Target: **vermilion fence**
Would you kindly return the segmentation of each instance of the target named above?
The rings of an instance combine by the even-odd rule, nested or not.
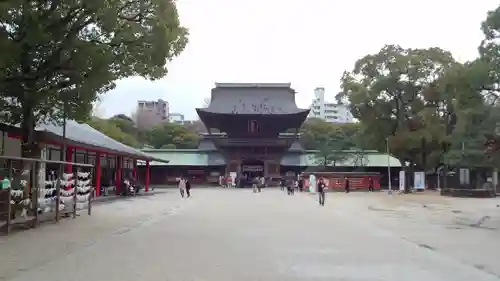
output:
[[[323,177],[328,189],[331,190],[341,190],[345,188],[346,181],[346,177],[349,182],[349,186],[351,190],[361,189],[368,190],[371,178],[374,190],[381,190],[380,181],[381,175],[377,173],[351,173],[347,172],[343,173],[331,172],[332,173],[324,172],[321,173],[313,173],[318,181],[322,177]],[[309,186],[309,177],[311,173],[303,173],[302,176],[304,180],[305,186],[307,189]]]

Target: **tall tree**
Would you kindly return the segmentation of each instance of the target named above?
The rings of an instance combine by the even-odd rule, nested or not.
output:
[[[492,117],[494,120],[499,106],[500,88],[500,6],[494,10],[490,11],[481,26],[484,36],[479,48],[480,57],[473,64],[475,70],[472,74],[470,80],[474,81],[473,86],[480,91],[487,106],[484,110],[493,112]],[[495,128],[490,128],[486,135],[488,148],[488,155],[495,157],[500,156],[500,130],[498,130],[500,120],[496,120]]]
[[[34,138],[34,128],[36,123],[44,121],[60,121],[63,113],[69,118],[79,120],[86,119],[97,96],[113,88],[115,80],[131,76],[141,76],[151,79],[157,79],[166,75],[167,71],[165,64],[180,53],[187,43],[187,30],[180,25],[174,0],[135,0],[89,1],[77,0],[63,1],[21,0],[7,0],[1,2],[0,17],[0,47],[3,51],[0,55],[0,107],[4,110],[1,116],[3,121],[13,124],[21,124],[23,136],[23,156],[36,156],[39,150]]]
[[[387,45],[376,54],[367,55],[356,62],[353,71],[344,73],[342,80],[342,90],[336,98],[346,101],[350,105],[353,116],[361,122],[362,133],[382,152],[388,139],[391,152],[403,162],[408,161],[414,165],[423,169],[436,164],[437,159],[431,163],[428,158],[430,152],[440,149],[442,141],[445,136],[445,120],[449,113],[452,99],[438,86],[440,80],[449,69],[457,65],[451,54],[438,48],[422,49],[406,49],[393,45]]]

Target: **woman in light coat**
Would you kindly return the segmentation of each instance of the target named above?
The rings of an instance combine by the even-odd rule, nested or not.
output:
[[[184,196],[186,189],[186,179],[183,178],[185,177],[181,177],[179,180],[178,186],[180,191],[181,197],[184,198]]]

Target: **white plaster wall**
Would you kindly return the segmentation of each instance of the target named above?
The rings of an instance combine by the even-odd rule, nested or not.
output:
[[[4,156],[19,157],[21,156],[21,140],[19,139],[9,138],[6,133],[0,131],[0,136],[5,136],[0,138],[5,142],[3,145],[0,143],[4,148],[3,154]]]
[[[55,161],[60,161],[60,154],[61,156],[60,148],[59,146],[51,145],[47,145],[47,148],[51,148],[50,156],[50,160]]]

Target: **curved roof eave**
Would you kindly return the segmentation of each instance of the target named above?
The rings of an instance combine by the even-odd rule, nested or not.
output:
[[[90,147],[103,149],[108,151],[143,160],[164,162],[165,160],[154,157],[134,148],[121,143],[111,138],[86,124],[79,123],[73,120],[67,120],[66,125],[66,138],[71,141],[84,145],[90,146]],[[36,131],[49,133],[60,138],[63,136],[63,126],[51,124],[42,124],[36,127]]]
[[[226,112],[219,112],[213,111],[208,108],[196,108],[196,110],[198,114],[221,115],[238,115],[259,116],[280,116],[295,115],[299,115],[303,114],[308,115],[310,111],[310,109],[304,109],[298,108],[295,110],[282,113],[281,112],[275,113],[271,113],[265,114],[267,113],[261,114],[238,114]]]

